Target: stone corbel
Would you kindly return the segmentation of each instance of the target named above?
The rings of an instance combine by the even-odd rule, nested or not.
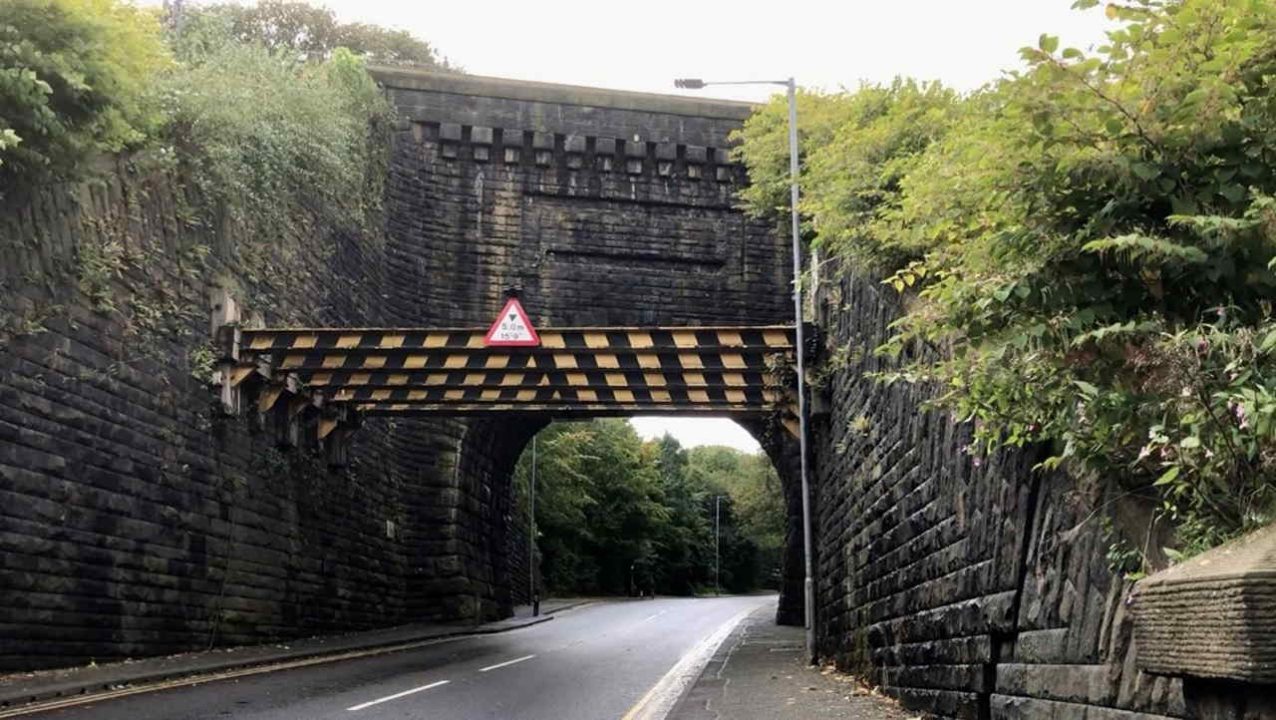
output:
[[[324,409],[324,413],[320,418],[318,426],[318,438],[323,449],[326,453],[328,464],[332,467],[345,467],[348,463],[349,451],[355,432],[361,424],[357,413],[348,407],[343,406],[334,408],[330,407]]]
[[[210,327],[217,353],[214,384],[218,386],[221,409],[227,415],[236,416],[240,413],[242,399],[240,384],[252,370],[245,372],[240,362],[240,329],[241,313],[239,305],[227,289],[219,288],[213,290],[210,300],[212,305]]]

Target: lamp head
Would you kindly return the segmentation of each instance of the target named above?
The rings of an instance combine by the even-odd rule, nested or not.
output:
[[[674,81],[675,87],[683,89],[703,89],[706,84],[704,80],[699,78],[679,78]]]

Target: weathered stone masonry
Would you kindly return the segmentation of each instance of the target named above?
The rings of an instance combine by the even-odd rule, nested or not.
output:
[[[863,374],[889,369],[889,362],[871,352],[888,337],[888,324],[898,316],[897,300],[868,278],[848,277],[827,288],[820,307],[832,344],[850,349],[850,362],[833,376],[826,390],[831,413],[817,428],[818,585],[822,651],[850,669],[864,672],[911,708],[951,718],[1093,718],[1133,720],[1186,714],[1182,682],[1137,671],[1127,601],[1131,585],[1109,570],[1101,524],[1090,512],[1096,504],[1068,477],[1032,471],[1038,457],[1028,452],[1005,452],[977,460],[966,452],[970,429],[937,412],[923,412],[924,389],[877,383]]]
[[[461,327],[486,325],[502,305],[506,288],[515,287],[537,326],[742,324],[783,323],[790,317],[786,243],[761,222],[749,220],[735,207],[734,194],[746,178],[741,167],[727,158],[728,136],[750,112],[746,105],[483,78],[437,75],[389,69],[376,72],[401,120],[394,142],[388,205],[387,308],[395,325]],[[512,506],[510,471],[520,452],[545,419],[496,417],[478,422],[418,422],[420,445],[440,444],[453,450],[461,471],[454,486],[444,479],[417,487],[416,502],[435,511],[416,524],[409,597],[414,613],[452,616],[478,606],[485,617],[499,616],[526,593],[522,533],[510,534],[522,521],[509,516]],[[441,565],[459,572],[446,582],[433,570]],[[425,456],[416,464],[426,476],[434,459]]]
[[[281,449],[258,417],[224,418],[199,370],[208,339],[208,296],[216,286],[244,292],[246,309],[272,324],[482,326],[498,311],[505,288],[516,286],[540,326],[783,323],[790,318],[787,241],[733,207],[744,174],[727,156],[728,135],[748,113],[745,106],[529,83],[386,70],[377,73],[402,119],[393,136],[384,239],[298,226],[289,273],[246,290],[238,249],[251,239],[188,222],[199,200],[174,195],[172,178],[137,174],[122,162],[102,183],[44,190],[0,216],[0,627],[0,669],[46,667],[426,619],[501,617],[525,592],[525,554],[509,481],[516,458],[546,418],[509,416],[472,420],[372,420],[359,429],[348,468],[331,469],[311,445]],[[868,674],[911,707],[950,718],[1131,720],[1192,716],[1193,683],[1139,672],[1129,616],[1129,583],[1108,571],[1104,532],[1088,516],[1095,501],[1067,477],[1032,472],[1035,456],[1007,452],[976,462],[966,451],[968,430],[938,413],[921,411],[923,390],[873,383],[863,373],[887,367],[873,352],[899,308],[872,280],[850,277],[826,282],[816,306],[829,346],[853,350],[820,391],[813,446],[820,646],[825,655]],[[801,621],[800,505],[794,444],[782,432],[753,424],[784,481],[790,521],[781,618]]]
[[[208,346],[209,290],[241,273],[235,250],[250,239],[220,233],[191,221],[203,215],[197,200],[176,194],[171,176],[145,174],[123,159],[98,182],[50,188],[7,206],[0,220],[0,300],[8,332],[0,349],[0,669],[25,669],[274,639],[341,629],[376,626],[404,616],[405,553],[399,538],[386,536],[386,520],[404,525],[398,478],[384,458],[387,428],[372,425],[358,439],[353,466],[334,471],[311,452],[281,450],[252,422],[220,418],[201,369],[200,350]],[[288,281],[255,289],[258,302],[292,323],[380,323],[380,243],[377,239],[315,232],[302,223],[296,240],[314,243],[291,260]]]
[[[174,195],[172,178],[139,176],[124,162],[100,184],[48,189],[5,210],[1,247],[6,340],[0,355],[0,668],[31,668],[251,642],[419,619],[493,618],[504,615],[523,588],[521,534],[513,532],[511,468],[544,418],[369,421],[358,432],[349,467],[332,470],[313,449],[313,417],[306,415],[303,448],[277,448],[268,420],[220,417],[206,379],[194,379],[209,341],[209,298],[214,287],[231,287],[249,315],[271,324],[350,326],[474,326],[489,323],[507,286],[516,286],[540,325],[770,323],[788,318],[787,244],[732,206],[744,172],[726,157],[727,137],[748,112],[747,106],[526,83],[384,71],[378,75],[402,118],[394,139],[386,205],[387,238],[354,237],[300,224],[282,273],[266,273],[259,287],[248,287],[240,251],[255,239],[189,222],[208,211],[197,199]],[[83,269],[102,257],[120,259],[93,277]]]

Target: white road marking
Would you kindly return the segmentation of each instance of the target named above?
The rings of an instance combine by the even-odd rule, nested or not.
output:
[[[347,710],[352,712],[360,710],[427,690],[448,684],[450,681],[446,680],[442,680],[427,685],[415,688],[357,705],[347,708]]]
[[[692,648],[623,716],[622,720],[661,720],[666,717],[683,694],[698,677],[722,643],[726,641],[735,627],[757,608],[749,608],[737,614]]]
[[[479,669],[479,672],[486,672],[505,667],[531,659],[537,656],[534,654],[525,656]]]
[[[666,614],[667,610],[663,610],[647,617],[640,622],[644,623],[653,620],[665,614]]]

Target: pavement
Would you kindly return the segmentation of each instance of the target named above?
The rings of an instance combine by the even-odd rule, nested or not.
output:
[[[813,667],[806,661],[804,629],[774,624],[774,605],[757,609],[741,622],[718,648],[698,678],[668,716],[668,720],[813,720],[827,718],[846,720],[910,720],[916,716],[900,709],[894,701],[881,696],[847,676],[827,668]]]

